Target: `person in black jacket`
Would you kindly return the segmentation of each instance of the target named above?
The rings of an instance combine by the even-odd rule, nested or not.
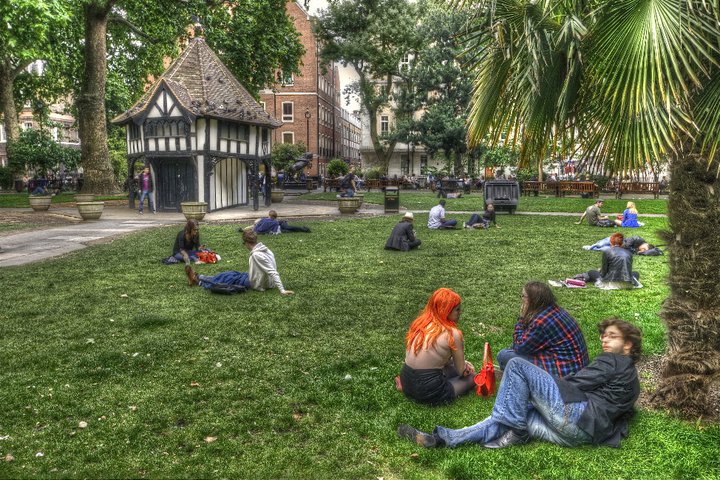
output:
[[[414,216],[412,212],[406,212],[403,218],[393,229],[390,236],[387,241],[384,248],[387,250],[392,250],[407,251],[420,247],[421,241],[415,237],[415,233],[413,227]]]
[[[561,379],[553,376],[524,359],[514,358],[510,360],[504,373],[491,416],[473,426],[456,430],[437,426],[432,433],[425,433],[402,423],[398,428],[398,435],[425,447],[456,446],[465,443],[478,443],[488,448],[500,448],[526,443],[532,439],[538,439],[568,447],[590,444],[618,447],[622,438],[628,436],[628,422],[634,413],[634,405],[639,395],[640,385],[635,364],[641,353],[641,332],[636,326],[613,317],[598,324],[603,353],[586,367]]]
[[[639,281],[639,273],[632,271],[633,259],[631,251],[623,247],[624,243],[624,236],[620,233],[616,233],[610,236],[610,242],[611,248],[603,252],[602,262],[600,271],[594,270],[587,272],[587,280],[595,283],[597,287],[605,289],[616,289],[641,288],[642,286]]]

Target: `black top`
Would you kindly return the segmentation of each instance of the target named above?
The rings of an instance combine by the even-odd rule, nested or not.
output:
[[[402,221],[395,225],[390,236],[386,242],[385,249],[391,249],[405,251],[409,250],[409,243],[415,241],[415,235],[413,229],[413,223],[411,222]]]
[[[632,253],[624,248],[620,247],[613,247],[603,252],[601,271],[601,280],[604,282],[634,282],[632,275]]]
[[[188,242],[185,238],[185,230],[183,229],[178,233],[173,249],[173,255],[177,254],[182,250],[189,251],[198,250],[200,244],[199,235],[197,235]]]
[[[642,244],[646,243],[645,239],[639,236],[633,236],[625,238],[623,243],[623,247],[629,250],[633,253],[636,254],[639,248]]]
[[[640,387],[637,371],[631,357],[625,355],[610,353],[601,353],[586,367],[561,379],[554,377],[562,398],[565,403],[587,401],[588,405],[578,421],[578,427],[590,435],[594,444],[604,444],[615,447],[619,446],[621,439],[628,435],[628,421],[634,413],[634,405],[640,393]]]
[[[495,210],[489,211],[491,210],[485,210],[483,214],[483,218],[488,222],[490,222],[495,225],[496,223],[496,214]]]

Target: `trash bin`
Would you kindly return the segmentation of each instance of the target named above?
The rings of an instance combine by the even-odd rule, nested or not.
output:
[[[385,187],[384,208],[384,213],[399,213],[399,187],[393,186]]]
[[[504,210],[509,211],[510,214],[514,213],[518,205],[520,190],[518,182],[510,180],[490,180],[485,182],[484,189],[484,204],[492,203],[497,211]]]

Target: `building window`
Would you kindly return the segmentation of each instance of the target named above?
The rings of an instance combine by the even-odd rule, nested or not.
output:
[[[266,109],[266,102],[262,101],[260,101],[261,106],[264,111],[268,111]]]
[[[409,155],[405,154],[404,154],[402,155],[401,156],[401,174],[406,175],[408,174],[410,169],[409,166]]]
[[[141,133],[140,126],[136,124],[132,123],[133,124],[130,124],[129,132],[130,140],[137,140],[141,138]]]
[[[51,133],[52,137],[55,142],[58,142],[59,136],[59,134],[58,127],[53,127]]]
[[[34,128],[32,122],[24,122],[23,125],[23,129],[26,130]]]
[[[294,144],[294,132],[283,132],[282,137],[282,143],[287,144]]]
[[[278,81],[284,86],[293,86],[294,84],[294,78],[292,74],[293,73],[286,73],[282,71],[278,71]]]
[[[420,158],[420,168],[421,174],[425,174],[426,171],[428,158],[427,155],[421,155]]]
[[[5,134],[4,125],[0,124],[0,142],[6,142],[6,139]]]
[[[185,132],[181,132],[180,126],[180,122],[158,122],[156,123],[148,123],[146,126],[146,136],[149,138],[183,137]]]
[[[293,106],[294,108],[293,102],[283,102],[282,105],[282,121],[287,122],[293,122]]]
[[[389,116],[385,115],[381,115],[380,126],[380,133],[383,134],[388,134],[389,132]]]
[[[401,61],[400,62],[400,70],[407,69],[410,67],[410,55],[406,53],[402,57]]]
[[[249,126],[233,123],[221,121],[219,122],[220,134],[220,139],[232,140],[249,141]]]

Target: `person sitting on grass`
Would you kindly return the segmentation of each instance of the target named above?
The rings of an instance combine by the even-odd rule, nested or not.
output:
[[[274,255],[264,244],[258,242],[256,234],[250,229],[242,232],[243,245],[250,251],[248,272],[226,271],[213,276],[199,275],[194,271],[190,265],[186,265],[185,270],[190,286],[200,285],[208,290],[215,284],[235,285],[259,291],[263,291],[277,287],[282,295],[293,295],[293,291],[285,289],[278,272]]]
[[[634,405],[640,393],[640,385],[635,365],[641,354],[641,332],[635,325],[612,317],[598,324],[602,353],[585,368],[564,378],[555,377],[522,358],[511,359],[503,375],[491,416],[472,426],[456,430],[440,426],[435,427],[432,433],[426,433],[404,424],[398,425],[397,434],[424,447],[453,447],[466,443],[480,444],[487,448],[501,448],[527,443],[533,438],[568,447],[590,444],[617,447],[629,432],[628,422],[634,413]]]
[[[286,220],[278,220],[278,216],[276,210],[270,210],[268,213],[268,217],[264,217],[257,220],[253,226],[253,231],[257,234],[271,234],[276,235],[281,233],[296,232],[303,232],[310,233],[310,229],[308,227],[294,226],[289,225]]]
[[[392,250],[407,251],[420,247],[421,241],[416,238],[413,226],[414,216],[412,212],[406,212],[401,221],[395,225],[384,247],[387,250]]]
[[[601,214],[601,209],[604,202],[602,199],[597,199],[595,203],[587,208],[578,222],[574,222],[579,226],[587,216],[588,225],[602,227],[614,227],[615,223],[606,216]]]
[[[191,261],[196,263],[198,260],[197,254],[201,248],[199,234],[199,225],[197,220],[193,219],[189,219],[186,224],[183,230],[178,233],[173,248],[173,258],[178,261],[184,261],[186,265],[189,265]]]
[[[630,201],[627,204],[622,216],[622,219],[616,219],[615,222],[616,225],[624,228],[639,228],[645,224],[638,222],[637,218],[638,216],[638,211],[636,207],[634,202]]]
[[[643,288],[639,281],[639,273],[632,270],[633,262],[632,253],[623,247],[624,237],[622,233],[614,233],[610,238],[610,242],[611,248],[604,251],[600,271],[594,270],[589,271],[576,277],[592,282],[599,288],[610,290],[620,289]]]
[[[482,228],[487,229],[491,223],[497,228],[500,228],[496,221],[496,213],[494,208],[494,204],[488,203],[486,207],[482,217],[476,213],[472,214],[469,221],[464,223],[464,228],[474,228],[478,229]]]
[[[623,247],[631,252],[631,253],[639,255],[656,256],[663,255],[662,250],[652,244],[648,243],[645,239],[639,236],[633,236],[624,238]],[[591,245],[582,246],[584,250],[603,251],[611,249],[610,240],[611,237],[606,237]]]
[[[471,390],[474,384],[475,367],[465,360],[464,352],[463,335],[457,324],[461,314],[461,297],[449,288],[440,288],[431,295],[423,311],[412,323],[406,335],[406,354],[400,377],[401,388],[407,397],[418,402],[434,406],[451,403],[459,396]]]
[[[519,357],[527,360],[551,374],[562,378],[583,368],[590,362],[583,333],[575,320],[569,313],[559,306],[549,286],[543,282],[531,281],[523,286],[521,315],[515,325],[512,348],[500,350],[496,358],[503,371],[511,358]]]
[[[430,229],[454,229],[457,224],[457,220],[453,219],[445,219],[445,208],[446,200],[440,200],[438,205],[434,206],[429,212],[428,227]]]

